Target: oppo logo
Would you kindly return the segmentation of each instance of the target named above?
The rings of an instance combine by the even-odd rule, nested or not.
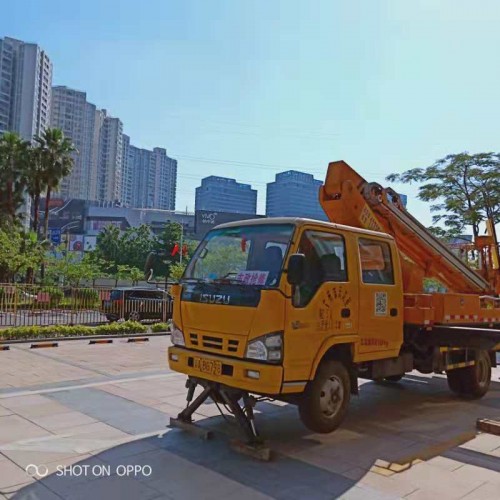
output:
[[[230,295],[201,293],[203,294],[200,294],[200,302],[204,303],[217,304],[229,304],[231,299]]]

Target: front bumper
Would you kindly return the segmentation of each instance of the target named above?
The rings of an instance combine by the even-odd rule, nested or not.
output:
[[[220,383],[233,388],[240,389],[257,394],[268,395],[278,395],[281,391],[283,376],[283,366],[271,365],[236,359],[199,352],[184,348],[173,346],[168,348],[168,361],[170,369],[194,377]],[[222,364],[222,375],[213,375],[202,372],[194,367],[194,358],[201,358],[205,360],[220,361]],[[248,376],[248,371],[259,372],[259,378],[255,379]],[[176,361],[171,357],[177,357]]]

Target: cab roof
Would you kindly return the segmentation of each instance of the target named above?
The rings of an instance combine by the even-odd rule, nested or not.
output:
[[[216,229],[220,229],[233,227],[276,224],[292,224],[296,226],[312,225],[326,229],[334,229],[352,232],[362,234],[369,236],[375,236],[393,240],[392,236],[386,233],[350,226],[312,219],[295,217],[272,217],[266,218],[249,219],[220,224],[213,228]]]

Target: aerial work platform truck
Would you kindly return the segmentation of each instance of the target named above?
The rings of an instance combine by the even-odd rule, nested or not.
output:
[[[265,458],[269,457],[256,428],[253,409],[257,402],[270,399],[296,404],[303,424],[316,433],[334,432],[345,416],[351,395],[358,393],[358,378],[397,383],[407,372],[446,374],[450,390],[462,398],[480,398],[487,392],[500,343],[500,289],[499,248],[493,232],[464,252],[476,252],[479,269],[472,269],[406,211],[396,191],[365,180],[344,161],[330,163],[324,185],[320,188],[319,199],[329,222],[298,218],[269,218],[228,223],[213,228],[199,245],[179,283],[171,287],[174,300],[172,344],[167,353],[170,369],[187,375],[188,405],[170,425],[209,435],[193,423],[193,413],[209,398],[234,416],[245,434],[245,446]],[[447,289],[447,293],[424,293],[423,278],[435,278]]]

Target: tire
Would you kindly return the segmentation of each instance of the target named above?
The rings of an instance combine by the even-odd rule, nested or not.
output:
[[[478,399],[484,396],[489,390],[491,379],[491,360],[488,351],[482,350],[477,352],[476,364],[473,366],[457,369],[447,372],[448,384],[451,390],[464,399]]]
[[[404,376],[404,374],[400,374],[402,375],[393,375],[385,377],[383,380],[386,382],[396,383],[400,381]]]
[[[111,315],[106,315],[106,319],[111,323],[115,322],[119,319],[115,316]]]
[[[128,314],[127,319],[127,320],[140,322],[141,320],[141,316],[140,312],[136,311],[132,311]]]
[[[351,387],[349,374],[344,364],[338,361],[325,361],[319,366],[315,378],[308,383],[304,392],[299,401],[298,407],[300,418],[304,425],[310,430],[317,433],[329,433],[335,430],[341,423],[345,416],[349,404]]]
[[[447,380],[449,389],[454,393],[460,396],[463,392],[462,381],[462,369],[456,369],[447,372]]]

